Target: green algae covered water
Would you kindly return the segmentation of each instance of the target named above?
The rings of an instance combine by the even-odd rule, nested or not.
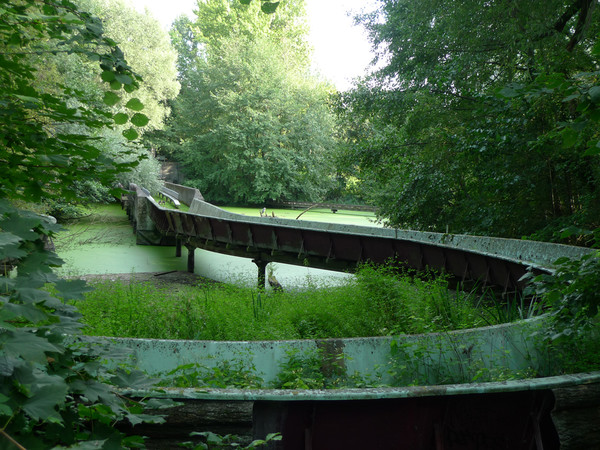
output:
[[[121,209],[120,205],[98,205],[93,207],[89,216],[63,225],[65,229],[55,238],[56,252],[66,262],[59,271],[63,275],[70,276],[88,274],[123,273],[144,272],[157,272],[177,270],[185,270],[186,264],[182,258],[176,258],[174,249],[169,247],[149,246],[140,246],[136,245],[132,227],[128,220],[126,212]]]
[[[89,215],[79,220],[63,225],[65,229],[55,239],[57,253],[66,262],[59,272],[63,276],[94,274],[185,271],[187,266],[187,249],[182,248],[182,257],[175,257],[175,247],[139,246],[135,244],[135,236],[126,214],[118,204],[93,206]],[[195,253],[195,273],[219,281],[250,285],[255,284],[257,279],[257,269],[250,259],[235,257],[197,249]],[[347,274],[304,267],[272,263],[271,267],[279,282],[286,286],[298,286],[320,284],[336,284],[350,275]],[[334,214],[328,209],[314,209],[303,213],[300,219],[308,220],[369,226],[375,226],[375,216],[371,213],[352,211],[339,211]],[[285,218],[296,218],[303,211],[278,209],[268,209],[267,214]],[[260,216],[260,210],[256,208],[222,207],[229,211],[250,216]]]
[[[306,211],[287,209],[266,209],[266,215],[270,216],[273,214],[277,217],[287,219],[294,219],[314,221],[330,223],[355,225],[366,226],[381,226],[377,221],[374,213],[361,211],[339,210],[333,213],[331,209],[323,208],[315,208]],[[260,216],[260,208],[237,207],[221,206],[219,207],[234,213],[252,216]]]

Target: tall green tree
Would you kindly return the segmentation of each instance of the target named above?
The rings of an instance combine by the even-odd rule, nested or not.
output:
[[[116,0],[80,0],[77,5],[101,19],[104,32],[107,37],[118,44],[125,58],[133,64],[133,69],[140,77],[135,94],[126,91],[121,94],[121,101],[117,102],[111,87],[116,88],[123,85],[122,81],[104,73],[98,65],[76,53],[58,53],[39,56],[36,64],[45,69],[37,72],[38,84],[48,92],[56,91],[59,85],[66,85],[84,95],[88,104],[103,106],[109,102],[115,123],[109,128],[94,130],[80,128],[79,132],[94,135],[99,141],[97,146],[107,158],[114,159],[122,164],[132,163],[141,159],[142,163],[119,175],[118,182],[125,187],[131,182],[139,183],[151,190],[159,186],[160,166],[151,153],[134,140],[149,130],[161,128],[170,111],[166,103],[177,95],[179,88],[175,65],[176,55],[166,31],[162,29],[158,21],[147,14],[139,13],[126,3]],[[109,187],[94,178],[75,182],[77,189],[77,202],[109,201],[113,199],[109,192]],[[59,217],[76,213],[68,198],[53,202],[49,202],[49,212]],[[126,104],[144,111],[136,111],[129,119]],[[70,124],[72,130],[77,125]]]
[[[588,143],[595,133],[592,126],[578,132],[579,139],[570,139],[557,125],[572,121],[577,114],[577,105],[567,102],[557,86],[583,72],[596,70],[597,57],[590,51],[598,32],[598,12],[595,1],[557,0],[535,4],[524,1],[495,1],[491,2],[430,0],[416,4],[406,1],[382,1],[379,12],[361,18],[385,62],[384,67],[360,88],[339,100],[341,115],[348,125],[362,117],[363,135],[358,139],[348,133],[344,158],[348,172],[358,171],[371,196],[394,225],[441,231],[467,232],[518,237],[544,229],[560,229],[566,222],[579,221],[593,227],[598,220],[590,206],[598,201],[597,187],[600,180],[597,162],[586,155]],[[525,95],[517,94],[525,85],[538,87]]]
[[[77,0],[80,6],[102,20],[106,36],[115,41],[122,50],[125,57],[135,72],[141,76],[142,80],[134,95],[144,106],[144,113],[150,121],[142,129],[153,129],[162,128],[165,120],[170,114],[167,102],[177,96],[180,87],[177,77],[176,61],[177,54],[170,41],[169,35],[162,27],[158,21],[148,13],[140,13],[123,0]]]
[[[322,197],[332,184],[330,156],[334,144],[332,133],[334,122],[327,104],[329,88],[309,74],[309,49],[305,40],[306,27],[302,1],[291,1],[279,6],[274,14],[262,14],[259,2],[245,5],[233,0],[212,0],[199,3],[195,22],[177,21],[172,31],[173,41],[180,53],[179,65],[182,91],[174,106],[173,132],[178,140],[175,148],[186,172],[187,182],[199,188],[207,199],[217,202],[260,203],[270,200],[316,200]]]

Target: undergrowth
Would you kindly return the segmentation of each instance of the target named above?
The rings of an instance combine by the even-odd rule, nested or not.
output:
[[[263,340],[308,339],[378,336],[425,333],[470,328],[511,321],[536,312],[500,302],[483,295],[477,290],[466,292],[449,290],[447,279],[425,275],[419,277],[400,272],[392,266],[382,267],[365,265],[342,286],[312,287],[281,292],[261,292],[251,288],[211,283],[194,286],[159,286],[149,283],[134,283],[107,281],[94,283],[96,289],[75,303],[86,325],[84,333],[94,335],[164,339],[219,340]]]

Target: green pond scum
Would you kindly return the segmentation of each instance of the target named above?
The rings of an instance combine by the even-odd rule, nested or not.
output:
[[[56,252],[66,263],[58,270],[61,275],[70,276],[93,274],[182,271],[186,270],[187,248],[182,248],[182,257],[176,258],[174,247],[146,246],[136,246],[135,235],[126,213],[118,203],[106,205],[100,204],[91,206],[81,211],[81,216],[61,224],[65,229],[55,238]],[[371,213],[341,210],[334,214],[328,209],[317,209],[308,211],[302,215],[301,219],[375,226],[375,216]],[[269,215],[274,213],[277,217],[296,218],[302,211],[298,210],[268,209]],[[247,215],[260,216],[260,208],[223,207],[229,211]],[[215,259],[220,261],[226,257],[218,254],[212,254]],[[201,270],[207,264],[199,264]],[[219,263],[226,267],[228,262]],[[237,271],[237,265],[232,271]]]

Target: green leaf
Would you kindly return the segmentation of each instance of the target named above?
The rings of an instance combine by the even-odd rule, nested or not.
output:
[[[10,416],[13,414],[13,410],[7,405],[3,403],[0,403],[0,415]]]
[[[0,233],[0,251],[6,246],[14,246],[15,244],[19,244],[22,240],[23,239],[16,235],[9,232],[4,232],[4,231]],[[2,257],[2,255],[0,252],[0,257]]]
[[[567,128],[561,133],[562,135],[562,147],[565,148],[569,148],[574,146],[578,141],[579,137],[579,133],[578,133],[574,130],[571,128]]]
[[[87,285],[85,280],[68,280],[60,279],[55,282],[55,286],[59,292],[59,296],[66,300],[75,299],[84,299],[84,293],[92,291],[93,289],[92,287]]]
[[[129,448],[146,448],[145,445],[145,441],[144,437],[135,435],[133,436],[128,436],[124,438],[123,437],[122,444],[123,446]]]
[[[117,91],[121,89],[122,85],[119,81],[115,80],[114,80],[110,82],[110,86],[112,90],[116,90]]]
[[[133,128],[129,128],[129,129],[123,131],[122,134],[127,140],[132,141],[138,138],[139,136],[138,132],[134,129]]]
[[[111,71],[110,71],[104,70],[101,75],[101,79],[106,82],[110,82],[114,80],[115,80],[115,74]]]
[[[133,80],[129,75],[117,73],[115,77],[121,84],[126,85],[131,85],[133,82]]]
[[[13,33],[8,40],[7,44],[9,45],[16,46],[21,46],[22,44],[22,40],[20,35],[18,34],[20,33]]]
[[[150,379],[145,373],[139,370],[135,370],[128,372],[120,368],[118,371],[110,380],[111,383],[118,387],[136,389],[144,389],[149,387],[154,384],[154,380]]]
[[[15,95],[15,97],[20,99],[21,100],[30,104],[36,105],[40,106],[43,105],[43,101],[41,99],[29,96],[21,95]]]
[[[249,5],[251,1],[252,0],[240,0],[240,3],[245,5]]]
[[[60,348],[52,344],[45,339],[37,336],[30,332],[22,330],[13,330],[3,333],[0,339],[0,343],[3,343],[3,349],[8,356],[13,355],[29,361],[45,363],[46,359],[45,352],[62,352]]]
[[[3,221],[2,225],[2,229],[4,232],[8,232],[25,240],[30,240],[34,241],[40,237],[33,229],[37,227],[41,224],[41,219],[38,217],[25,217],[20,216],[16,217],[11,217],[10,220]]]
[[[18,360],[15,358],[11,358],[7,357],[4,355],[0,354],[0,375],[5,376],[10,376],[12,375],[15,368],[15,366]]]
[[[12,258],[18,259],[23,257],[27,255],[25,251],[19,248],[19,245],[8,245],[4,246],[0,246],[0,260]]]
[[[594,147],[591,147],[585,150],[587,151],[584,152],[584,156],[595,156],[600,155],[600,141],[598,141]]]
[[[593,87],[589,89],[588,93],[590,96],[591,101],[595,104],[600,103],[600,86],[593,86]]]
[[[126,417],[132,425],[136,425],[141,423],[145,423],[160,424],[165,423],[165,419],[161,416],[146,414],[134,414],[128,413],[130,414],[126,414]]]
[[[37,303],[48,302],[52,303],[55,298],[48,292],[39,289],[35,287],[16,287],[16,294],[18,299],[26,303]]]
[[[49,316],[46,312],[34,305],[28,304],[23,304],[7,303],[3,305],[3,319],[6,320],[21,317],[35,324],[47,320]]]
[[[136,111],[141,111],[144,107],[143,103],[138,99],[136,98],[132,98],[127,102],[125,106],[130,109]]]
[[[134,92],[137,88],[138,87],[134,84],[126,84],[124,85],[124,89],[127,93],[131,93]]]
[[[264,13],[271,14],[275,12],[280,2],[265,2],[261,4],[261,9]]]
[[[501,96],[507,98],[512,98],[516,97],[520,95],[521,94],[514,89],[514,88],[507,86],[503,88],[497,93]]]
[[[33,397],[29,399],[23,404],[22,408],[29,416],[35,420],[51,420],[55,422],[61,422],[62,420],[55,408],[56,406],[64,403],[67,392],[67,386],[63,383],[56,383],[52,385],[43,386],[33,392]]]
[[[114,115],[113,118],[115,124],[120,125],[124,124],[128,121],[129,117],[127,114],[123,113],[118,113]]]
[[[600,108],[595,108],[587,113],[587,117],[591,120],[596,122],[600,121]]]
[[[100,399],[112,395],[112,392],[109,386],[103,383],[101,383],[93,379],[87,380],[76,380],[69,385],[71,392],[83,395],[85,397],[90,401],[94,403]]]
[[[581,95],[579,93],[575,93],[568,96],[561,101],[566,102],[568,102],[572,100],[580,98]]]
[[[140,113],[136,113],[130,119],[133,124],[138,127],[142,127],[146,126],[149,122],[149,118],[145,115]]]
[[[600,40],[597,40],[595,44],[593,45],[591,53],[596,56],[600,56]]]
[[[105,92],[103,100],[104,103],[109,106],[113,106],[119,102],[121,97],[113,92],[109,91]]]

